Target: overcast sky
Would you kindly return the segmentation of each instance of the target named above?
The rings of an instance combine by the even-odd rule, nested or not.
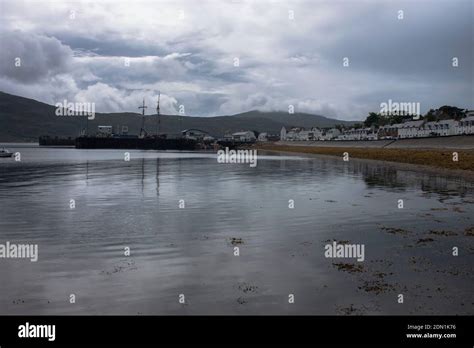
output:
[[[208,116],[233,114],[256,109],[264,111],[275,110],[287,111],[289,105],[294,105],[295,111],[315,113],[334,118],[352,120],[364,119],[369,111],[380,111],[380,103],[389,101],[420,102],[422,112],[447,104],[473,109],[474,50],[473,33],[474,2],[470,0],[370,1],[274,1],[217,0],[197,1],[36,1],[0,0],[0,90],[54,104],[63,100],[96,103],[96,112],[137,111],[142,98],[146,96],[152,114],[158,90],[162,95],[162,113],[176,114],[182,104],[186,115]],[[459,67],[452,67],[453,56],[458,58]],[[349,58],[349,66],[343,67],[344,57]],[[15,58],[21,58],[21,66],[15,66]]]

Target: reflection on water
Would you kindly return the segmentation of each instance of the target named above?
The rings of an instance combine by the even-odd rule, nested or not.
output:
[[[0,242],[35,243],[39,244],[39,261],[1,259],[0,278],[6,280],[0,284],[0,314],[30,313],[135,314],[224,313],[228,314],[283,313],[344,314],[385,313],[472,313],[472,284],[473,245],[468,232],[472,226],[473,184],[460,178],[451,178],[358,161],[343,162],[338,159],[291,156],[260,156],[256,169],[243,164],[218,164],[214,153],[130,151],[131,160],[126,162],[122,150],[85,150],[27,147],[12,149],[23,153],[20,164],[10,160],[0,162]],[[329,259],[324,258],[324,243],[332,239],[365,244],[367,253],[361,274],[355,275],[338,270]],[[393,298],[400,291],[417,300],[399,306]],[[232,238],[241,238],[240,256],[234,256]],[[461,245],[462,255],[456,258],[449,253],[453,245]],[[178,296],[186,293],[187,305],[178,304]],[[287,299],[290,292],[296,295],[296,303],[289,305]],[[76,294],[77,304],[69,304],[69,294]],[[131,256],[124,256],[124,247],[131,247]],[[404,210],[397,207],[398,199],[404,199]],[[295,200],[295,209],[289,209],[288,200]],[[383,291],[373,292],[373,281]],[[386,233],[396,228],[407,233]],[[75,200],[75,209],[70,209],[70,199]],[[184,209],[179,208],[180,199],[184,202]]]

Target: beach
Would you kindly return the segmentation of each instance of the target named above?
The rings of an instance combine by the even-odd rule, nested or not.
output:
[[[399,141],[329,141],[307,142],[292,142],[258,143],[254,146],[260,150],[311,155],[322,155],[339,157],[341,161],[355,159],[362,159],[383,162],[388,165],[392,162],[403,164],[408,169],[416,169],[450,175],[457,175],[467,178],[474,179],[474,137],[470,136],[462,137],[431,138],[423,139],[410,139]]]

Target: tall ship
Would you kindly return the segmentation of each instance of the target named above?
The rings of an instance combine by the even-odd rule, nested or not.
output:
[[[77,149],[127,149],[180,150],[195,150],[199,145],[195,139],[191,139],[181,136],[175,136],[167,134],[160,134],[160,94],[158,94],[157,111],[156,134],[150,134],[145,128],[145,110],[149,107],[146,107],[144,98],[142,105],[138,107],[142,112],[142,124],[138,135],[128,135],[128,127],[123,126],[121,131],[113,132],[113,127],[105,125],[103,126],[98,126],[98,132],[93,136],[89,135],[87,126],[82,135],[76,138],[74,144]]]

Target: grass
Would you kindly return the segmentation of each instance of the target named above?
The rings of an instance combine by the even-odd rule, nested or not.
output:
[[[344,152],[348,153],[349,157],[367,159],[423,165],[446,169],[453,169],[470,171],[474,171],[474,150],[456,150],[426,149],[421,150],[415,149],[405,149],[363,148],[335,147],[299,146],[294,146],[269,144],[267,145],[258,145],[256,149],[266,150],[313,154],[329,155],[342,157]],[[453,161],[453,152],[458,152],[458,161]]]

